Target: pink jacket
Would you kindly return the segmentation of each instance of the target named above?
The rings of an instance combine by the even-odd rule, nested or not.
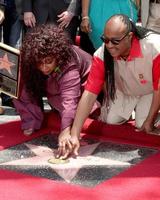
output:
[[[60,73],[52,73],[47,80],[46,88],[48,101],[50,105],[60,113],[61,119],[61,130],[62,130],[72,125],[76,110],[78,102],[81,96],[88,74],[90,70],[92,57],[88,54],[77,47],[73,46],[74,51],[77,59],[73,58],[71,62],[66,66],[62,68]],[[23,87],[19,100],[14,99],[14,104],[17,110],[21,117],[22,123],[22,129],[27,129],[32,128],[35,130],[40,128],[43,121],[43,112],[40,107],[31,101],[27,93]]]

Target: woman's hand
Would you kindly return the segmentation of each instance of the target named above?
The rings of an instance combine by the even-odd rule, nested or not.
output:
[[[66,159],[69,155],[71,151],[72,153],[72,145],[70,140],[71,138],[70,131],[70,127],[67,127],[67,128],[63,130],[60,134],[58,138],[58,152],[56,156],[57,158]]]
[[[82,32],[88,33],[91,32],[91,28],[90,24],[89,19],[87,16],[86,18],[82,18],[82,21],[80,27]]]

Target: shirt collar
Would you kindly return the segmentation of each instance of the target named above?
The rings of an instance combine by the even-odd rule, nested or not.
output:
[[[132,43],[129,55],[127,59],[127,61],[131,61],[135,59],[136,58],[142,58],[143,56],[141,49],[140,43],[139,39],[138,39],[134,36],[133,35]],[[119,57],[118,56],[117,60],[121,60],[123,58]]]

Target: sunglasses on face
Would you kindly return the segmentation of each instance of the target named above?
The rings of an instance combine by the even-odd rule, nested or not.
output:
[[[101,40],[106,44],[108,44],[110,42],[114,45],[119,45],[119,44],[129,33],[128,31],[123,37],[119,39],[115,39],[111,38],[111,39],[108,38],[103,35],[101,36]]]

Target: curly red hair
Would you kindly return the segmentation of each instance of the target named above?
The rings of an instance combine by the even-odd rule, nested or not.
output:
[[[53,57],[56,61],[57,65],[61,68],[67,64],[71,60],[73,53],[71,44],[72,44],[69,38],[63,30],[52,24],[48,24],[46,25],[42,25],[35,27],[25,35],[21,51],[22,77],[28,93],[33,97],[31,98],[38,98],[42,96],[45,90],[45,81],[46,77],[37,69],[37,64],[47,57]]]

